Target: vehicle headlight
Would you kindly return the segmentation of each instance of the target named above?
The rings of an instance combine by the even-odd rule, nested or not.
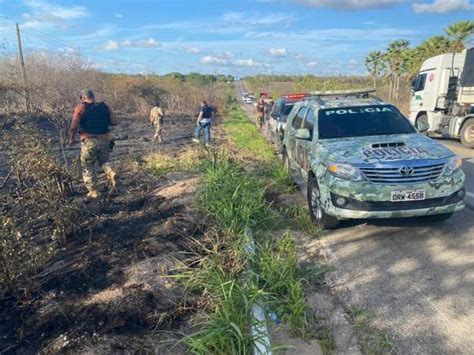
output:
[[[364,180],[364,176],[361,173],[359,168],[348,164],[330,163],[332,164],[328,164],[327,168],[328,172],[335,176],[343,179],[355,181],[359,181]]]
[[[462,167],[462,160],[460,157],[456,156],[451,156],[453,157],[448,158],[446,165],[444,169],[444,175],[451,175]]]

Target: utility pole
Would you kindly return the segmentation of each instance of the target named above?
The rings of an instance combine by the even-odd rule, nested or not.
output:
[[[26,108],[28,116],[31,116],[30,99],[29,92],[27,83],[27,79],[25,65],[24,61],[22,45],[19,26],[17,22],[16,24],[16,29],[17,37],[19,52],[20,64],[22,75],[23,82],[25,90],[25,100]]]

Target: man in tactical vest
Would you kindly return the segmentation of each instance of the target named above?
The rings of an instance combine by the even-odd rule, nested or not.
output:
[[[96,102],[94,93],[90,90],[85,89],[81,91],[81,104],[77,105],[74,110],[69,132],[69,143],[74,144],[77,131],[79,129],[81,144],[81,151],[80,155],[83,175],[83,181],[88,191],[87,196],[91,198],[97,198],[99,195],[97,188],[96,163],[100,166],[106,175],[113,188],[116,188],[117,176],[109,162],[109,155],[113,146],[113,143],[110,132],[110,126],[116,125],[117,122],[110,108],[103,102]]]

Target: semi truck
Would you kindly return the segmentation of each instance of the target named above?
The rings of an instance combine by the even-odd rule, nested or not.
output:
[[[412,81],[412,94],[410,106],[410,120],[420,132],[433,136],[439,136],[460,139],[463,145],[470,148],[474,148],[474,47],[457,54],[449,53],[436,56],[425,60],[418,74]]]

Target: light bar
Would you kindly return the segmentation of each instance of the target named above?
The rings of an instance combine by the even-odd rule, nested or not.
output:
[[[332,91],[314,91],[310,92],[311,97],[312,96],[347,96],[366,95],[377,92],[373,89],[366,89],[364,90],[360,90],[354,91],[350,90]]]

